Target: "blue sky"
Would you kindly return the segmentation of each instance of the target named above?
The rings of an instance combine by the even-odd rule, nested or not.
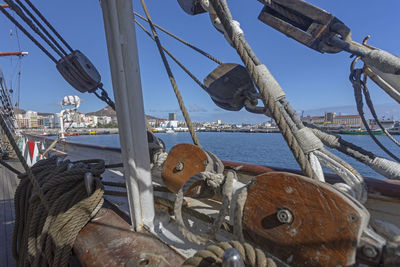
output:
[[[288,99],[296,110],[309,110],[333,106],[354,105],[353,90],[348,80],[350,59],[348,53],[330,54],[321,54],[302,45],[269,27],[257,19],[263,5],[255,0],[228,0],[233,15],[241,24],[247,39],[260,59],[267,66],[286,92]],[[101,74],[106,89],[112,95],[111,82],[102,16],[98,0],[85,1],[71,0],[31,0],[70,44],[74,48],[81,50],[91,59]],[[74,90],[61,76],[57,71],[54,64],[19,31],[21,49],[30,53],[22,61],[21,100],[21,108],[46,112],[57,112],[60,108],[57,103],[66,95],[77,95],[83,99],[80,111],[87,112],[101,109],[105,105],[93,95],[80,93]],[[400,55],[400,42],[398,12],[400,8],[400,0],[370,1],[355,0],[351,1],[314,1],[308,1],[335,15],[352,29],[353,39],[360,42],[366,35],[371,34],[369,44],[386,50],[396,55]],[[215,56],[224,62],[240,63],[239,57],[220,34],[212,26],[207,15],[190,16],[183,12],[175,0],[147,0],[150,12],[154,21],[162,26]],[[178,105],[154,43],[137,27],[139,55],[146,113],[154,116],[166,117],[168,112],[178,110]],[[178,84],[193,120],[214,120],[221,118],[226,121],[239,122],[251,122],[267,120],[261,115],[252,115],[245,112],[226,112],[216,107],[207,94],[186,76],[175,64],[171,62]],[[201,80],[216,67],[215,63],[200,55],[160,32],[161,41],[169,49]],[[15,27],[0,13],[0,51],[18,50]],[[371,94],[377,104],[394,103],[379,89],[371,84]],[[0,65],[6,76],[10,78],[10,58],[0,58]],[[143,15],[139,0],[134,0],[134,8]],[[11,28],[14,33],[11,40],[9,33]],[[16,57],[13,61],[15,71]]]

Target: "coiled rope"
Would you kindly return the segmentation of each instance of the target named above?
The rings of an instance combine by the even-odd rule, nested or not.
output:
[[[182,267],[221,266],[224,253],[227,249],[233,248],[237,250],[240,254],[246,266],[263,267],[276,267],[276,264],[273,259],[266,256],[264,252],[260,249],[254,247],[248,243],[243,243],[236,241],[229,242],[223,242],[213,245],[208,246],[206,249],[199,251],[192,257],[186,260],[182,265]]]
[[[13,255],[17,262],[17,266],[68,266],[68,262],[75,239],[79,232],[97,212],[103,204],[103,195],[104,189],[99,177],[104,171],[104,162],[100,160],[81,161],[77,162],[61,161],[55,157],[39,161],[32,167],[32,172],[35,176],[49,206],[47,211],[34,191],[33,187],[26,174],[18,176],[21,180],[15,194],[15,223],[12,248]],[[86,173],[92,173],[94,177],[94,193],[88,192],[83,181]]]

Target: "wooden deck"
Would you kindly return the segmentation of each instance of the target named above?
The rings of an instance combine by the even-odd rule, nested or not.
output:
[[[12,242],[12,235],[14,224],[14,194],[19,181],[16,175],[4,167],[5,166],[0,165],[0,266],[15,266],[15,262],[12,256],[11,246]],[[7,162],[18,170],[22,170],[21,165],[17,162],[12,162],[11,160]]]

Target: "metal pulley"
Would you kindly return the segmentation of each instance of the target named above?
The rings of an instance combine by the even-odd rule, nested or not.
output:
[[[195,15],[207,12],[204,10],[201,4],[201,0],[178,0],[178,2],[181,7],[184,11],[190,15]]]
[[[58,70],[67,82],[76,89],[82,93],[87,92],[93,92],[100,86],[101,82],[101,76],[95,67],[87,57],[83,53],[78,50],[72,51],[72,53],[58,61],[56,66]]]
[[[232,63],[225,63],[220,65],[207,76],[204,80],[204,84],[208,93],[215,104],[223,109],[233,111],[238,111],[244,107],[246,100],[250,100],[252,104],[257,103],[256,98],[257,93],[255,89],[251,78],[246,69],[240,65]]]
[[[171,149],[165,162],[162,177],[165,186],[172,192],[177,193],[186,181],[196,174],[206,171],[218,173],[222,173],[224,169],[222,162],[217,157],[211,153],[203,150],[197,146],[190,144],[178,144]]]
[[[352,37],[350,29],[342,22],[334,16],[326,11],[304,1],[276,0],[259,0],[265,5],[258,18],[263,22],[286,35],[311,48],[322,53],[337,53],[343,50],[329,44],[329,40],[335,36],[347,42],[351,41]]]

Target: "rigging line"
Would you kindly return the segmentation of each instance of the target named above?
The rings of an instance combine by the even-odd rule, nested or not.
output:
[[[51,24],[41,13],[30,1],[31,0],[25,0],[25,1],[30,7],[40,18],[46,25],[58,38],[70,51],[71,52],[75,51],[71,48],[71,47],[64,39],[55,29]]]
[[[57,63],[58,62],[54,56],[50,54],[50,52],[39,43],[23,26],[8,13],[5,9],[5,8],[0,5],[0,11],[15,25],[28,37],[31,41],[55,63]]]
[[[378,125],[388,138],[392,141],[398,146],[400,146],[400,143],[385,129],[379,120],[377,115],[373,104],[370,95],[369,90],[367,86],[367,78],[368,76],[364,74],[365,75],[364,78],[363,85],[362,87],[364,96],[366,100],[367,106],[369,107],[370,111],[373,116],[375,120]]]
[[[282,134],[286,142],[299,165],[304,175],[314,179],[318,179],[312,168],[311,164],[294,135],[283,115],[280,111],[274,97],[272,97],[269,87],[272,84],[264,82],[258,69],[253,57],[251,57],[251,54],[252,50],[245,39],[243,34],[239,35],[233,35],[233,27],[232,23],[230,11],[224,0],[210,0],[210,2],[221,22],[221,23],[231,40],[232,45],[245,65],[253,81],[256,85],[260,94],[261,94],[264,105],[268,107]],[[276,82],[271,74],[271,80]],[[224,7],[221,6],[221,2],[224,2]],[[262,65],[259,66],[267,68]]]
[[[175,57],[172,53],[163,46],[162,47],[162,48],[185,72],[203,89],[207,92],[207,87],[191,72]],[[151,34],[142,24],[135,19],[135,23],[154,41],[155,41],[154,37]]]
[[[153,24],[154,26],[175,39],[189,47],[201,54],[220,65],[224,63],[223,62],[199,48],[186,41],[174,34],[170,32],[164,28],[156,24]],[[138,17],[147,22],[149,21],[144,17],[136,12],[134,12],[134,15],[138,16]]]
[[[3,0],[5,1],[9,4],[11,8],[27,25],[38,35],[42,38],[42,40],[46,42],[62,59],[64,56],[54,45],[54,44],[50,42],[50,41],[34,24],[24,13],[21,9],[21,8],[16,5],[16,4],[11,1],[13,0]]]
[[[381,143],[372,132],[364,115],[363,106],[363,102],[361,88],[362,87],[361,78],[362,69],[354,69],[355,65],[356,62],[359,57],[357,57],[353,62],[351,66],[351,73],[349,78],[352,83],[354,90],[354,92],[357,108],[365,128],[371,137],[378,146],[390,156],[398,162],[400,162],[400,159],[396,156]]]
[[[201,145],[199,140],[194,130],[193,125],[190,118],[185,106],[181,95],[170,67],[165,55],[160,41],[155,28],[152,21],[145,2],[144,0],[141,0],[141,3],[147,18],[154,37],[160,54],[169,77],[172,86],[178,101],[181,110],[185,119],[188,128],[192,138],[194,144],[201,148]]]
[[[68,54],[63,48],[54,38],[33,14],[27,8],[20,0],[15,0],[25,12],[26,13],[28,14],[39,27],[55,45],[64,55],[68,55]]]

